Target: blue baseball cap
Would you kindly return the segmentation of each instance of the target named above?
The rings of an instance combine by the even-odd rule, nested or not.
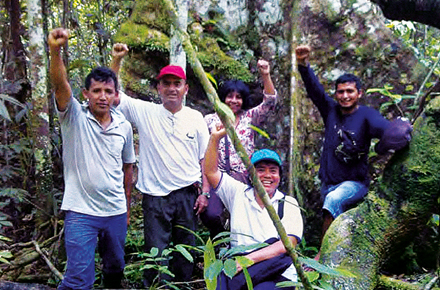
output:
[[[281,169],[282,163],[280,156],[274,151],[269,149],[263,149],[253,153],[251,157],[251,163],[254,165],[259,162],[264,161],[270,161],[276,163]]]

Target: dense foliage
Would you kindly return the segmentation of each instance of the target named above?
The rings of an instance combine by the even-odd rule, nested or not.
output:
[[[46,255],[53,258],[52,264],[62,272],[65,261],[62,248],[62,218],[58,212],[59,205],[49,209],[39,207],[36,199],[35,176],[35,164],[41,156],[35,156],[35,137],[30,134],[27,114],[30,108],[28,75],[27,70],[29,58],[28,44],[27,1],[7,0],[0,3],[0,27],[2,56],[1,60],[0,99],[0,126],[2,126],[0,140],[0,275],[2,279],[39,282],[55,285],[57,279],[35,252],[33,244],[18,245],[33,240],[46,248]],[[66,0],[62,1],[42,1],[46,19],[44,25],[45,33],[55,27],[63,26],[70,29],[71,33],[67,55],[69,75],[75,96],[80,96],[80,89],[84,79],[90,68],[99,65],[108,65],[110,60],[109,53],[115,37],[121,26],[131,15],[135,1],[129,0],[105,1]],[[434,75],[440,74],[438,63],[440,59],[440,32],[436,29],[419,23],[390,21],[387,24],[405,47],[410,47],[420,63],[431,69]],[[413,242],[402,256],[403,263],[396,259],[387,269],[415,273],[422,272],[421,266],[428,266],[432,269],[438,268],[439,259],[438,242],[440,238],[438,214],[434,214],[431,222],[418,239],[418,243],[426,245],[430,251],[428,255],[416,247]],[[140,202],[140,196],[135,194],[132,202],[134,207],[131,218],[131,225],[127,239],[127,253],[128,265],[126,271],[127,286],[138,287],[141,282],[140,270],[145,267],[145,261],[149,261],[151,265],[157,266],[156,262],[161,259],[155,252],[142,253],[142,218],[140,209],[136,207]],[[432,77],[417,91],[410,84],[406,87],[408,95],[395,93],[393,87],[384,82],[383,87],[370,91],[389,97],[390,102],[382,104],[385,113],[389,106],[397,106],[404,116],[411,117],[425,92],[435,84]],[[51,132],[41,132],[49,135],[54,149],[52,154],[53,166],[55,206],[60,204],[63,188],[61,154],[62,148],[56,119],[52,113],[50,120]],[[391,45],[384,49],[379,61],[387,65],[398,55],[398,48]],[[223,47],[234,48],[240,46],[233,40],[227,38],[228,34],[223,34],[215,40]],[[197,234],[201,237],[199,249],[206,252],[207,246],[212,253],[212,245],[207,240],[207,233],[203,229]],[[317,248],[304,242],[299,248],[308,255],[313,255]],[[202,257],[198,256],[195,261],[198,267],[197,278],[203,277]],[[37,211],[43,211],[49,218],[43,224],[36,220]],[[218,23],[212,21],[211,26],[207,25],[202,29],[209,30]],[[18,258],[22,260],[13,267],[9,263]],[[196,281],[194,288],[203,287],[203,282]],[[208,63],[209,54],[202,54],[204,61]],[[185,252],[185,247],[176,247],[175,250]],[[242,52],[241,59],[252,57]],[[199,47],[213,45],[200,42]],[[421,260],[415,258],[420,251]],[[48,104],[52,103],[48,92]],[[401,76],[403,84],[405,76]]]

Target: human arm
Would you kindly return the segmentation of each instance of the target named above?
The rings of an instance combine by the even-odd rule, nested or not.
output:
[[[375,145],[375,151],[379,154],[385,154],[389,152],[394,152],[398,150],[402,149],[407,146],[410,142],[412,138],[411,133],[413,129],[409,121],[398,118],[392,121],[391,121],[389,125],[385,130],[382,135],[379,142]]]
[[[54,87],[56,101],[58,110],[63,112],[67,107],[70,101],[71,95],[72,93],[70,85],[68,81],[66,69],[61,55],[61,49],[68,41],[69,34],[68,30],[62,28],[58,28],[51,31],[48,36],[48,42],[50,58],[50,68],[49,73],[50,79]]]
[[[117,43],[113,45],[112,52],[112,58],[111,62],[110,67],[115,73],[117,75],[118,75],[122,61],[123,57],[127,54],[129,50],[127,45],[122,43]]]
[[[196,210],[196,214],[198,215],[204,211],[208,205],[208,198],[207,196],[203,194],[199,194],[197,198],[194,206],[194,210]],[[203,158],[200,162],[201,169],[202,173],[202,193],[205,192],[209,192],[209,185],[205,176],[204,171],[204,160]]]
[[[257,64],[258,70],[262,79],[264,88],[263,92],[268,95],[275,95],[275,89],[271,78],[270,71],[270,65],[268,61],[264,60],[260,59]]]
[[[125,163],[123,164],[124,182],[124,190],[126,198],[127,208],[127,226],[129,223],[130,213],[131,195],[133,184],[133,164],[131,163]]]
[[[298,70],[304,83],[308,96],[318,108],[320,112],[323,119],[326,120],[328,110],[331,105],[336,105],[336,101],[334,101],[331,97],[327,95],[322,85],[312,69],[309,62],[311,50],[310,46],[304,45],[296,47],[295,52],[298,65]]]
[[[211,134],[206,151],[205,155],[204,172],[207,179],[209,183],[212,188],[217,188],[218,185],[221,179],[221,173],[218,167],[218,148],[220,140],[226,135],[226,128],[219,128],[222,126],[217,126],[211,129]]]
[[[275,257],[280,255],[286,252],[286,249],[283,244],[281,240],[278,240],[278,241],[272,244],[253,252],[246,255],[244,257],[250,260],[255,264]],[[297,243],[297,238],[293,236],[289,236],[290,241],[291,240],[293,247],[296,247]],[[241,265],[237,262],[237,272],[235,273],[239,273],[242,269]]]
[[[248,110],[247,115],[251,117],[251,121],[252,125],[257,126],[261,125],[267,118],[269,112],[275,108],[277,96],[277,92],[276,91],[270,75],[270,64],[265,60],[259,60],[257,64],[258,70],[263,82],[263,93],[264,95],[263,102],[256,107]]]

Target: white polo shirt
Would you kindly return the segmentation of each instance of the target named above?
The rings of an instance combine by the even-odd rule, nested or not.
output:
[[[136,187],[143,193],[155,196],[166,196],[172,191],[188,186],[201,180],[201,169],[200,162],[204,157],[209,138],[208,128],[201,113],[195,110],[184,106],[180,111],[174,114],[164,108],[162,104],[157,104],[132,98],[120,92],[121,101],[118,108],[125,116],[131,122],[137,127],[139,134],[139,173]]]
[[[112,123],[104,130],[88,108],[88,104],[81,105],[72,95],[70,102],[65,111],[59,113],[63,143],[63,156],[65,189],[61,209],[73,211],[94,216],[112,216],[122,214],[127,211],[124,187],[124,174],[122,169],[124,163],[135,163],[132,127],[123,115],[111,109]]]
[[[278,233],[266,209],[260,207],[255,198],[254,189],[236,180],[223,172],[221,180],[216,190],[223,203],[230,213],[231,219],[231,247],[239,246],[246,246],[264,242],[271,238],[279,238]],[[285,196],[284,207],[284,214],[281,221],[288,235],[297,237],[300,241],[303,233],[303,223],[300,208],[295,198],[285,195],[277,190],[274,195],[270,200],[273,207],[277,210],[279,201]],[[297,281],[296,271],[293,265],[287,269],[283,276],[293,281]]]

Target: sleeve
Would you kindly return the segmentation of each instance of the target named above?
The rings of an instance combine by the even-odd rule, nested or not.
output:
[[[286,196],[285,201],[284,215],[281,221],[286,231],[289,236],[295,236],[300,243],[303,233],[303,220],[301,215],[301,211],[299,206],[297,200],[290,196]]]
[[[127,129],[126,138],[126,142],[125,142],[122,154],[122,159],[124,164],[131,164],[136,162],[136,158],[134,149],[133,138],[133,131],[130,123],[126,121]]]
[[[208,144],[210,136],[210,135],[207,124],[203,118],[203,117],[200,113],[201,119],[199,123],[198,135],[199,149],[199,160],[205,159],[204,158],[205,154]]]
[[[380,140],[375,147],[375,151],[379,154],[385,154],[388,152],[393,152],[402,149],[408,145],[412,138],[411,133],[413,129],[411,125],[408,121],[399,118],[394,120],[393,120],[385,131]]]
[[[272,95],[264,94],[263,102],[254,108],[248,110],[248,113],[251,118],[251,124],[255,126],[258,126],[265,122],[269,114],[275,107],[277,99],[277,93],[276,91],[274,95]]]
[[[384,118],[377,110],[370,108],[369,107],[369,111],[367,114],[368,121],[369,127],[369,133],[372,138],[376,138],[381,139],[383,136],[386,130],[390,125],[390,121]]]
[[[335,103],[333,99],[326,94],[324,88],[318,79],[314,72],[309,65],[308,67],[298,66],[298,69],[300,73],[306,89],[308,96],[318,108],[324,120],[328,119],[327,118],[327,113],[331,105]]]
[[[120,99],[120,103],[117,107],[117,108],[125,117],[128,121],[135,124],[139,124],[140,120],[139,121],[138,108],[143,107],[147,104],[150,103],[145,101],[137,99],[132,98],[127,95],[123,92],[119,90]]]
[[[67,126],[71,123],[72,123],[75,118],[75,115],[81,110],[81,106],[79,102],[72,95],[70,100],[65,110],[63,111],[59,111],[57,105],[55,97],[54,99],[55,109],[59,116],[60,120],[61,123],[67,125]]]
[[[238,194],[244,194],[244,192],[248,186],[241,182],[236,180],[227,174],[222,172],[222,175],[219,183],[215,191],[229,212],[231,213],[235,198]]]

